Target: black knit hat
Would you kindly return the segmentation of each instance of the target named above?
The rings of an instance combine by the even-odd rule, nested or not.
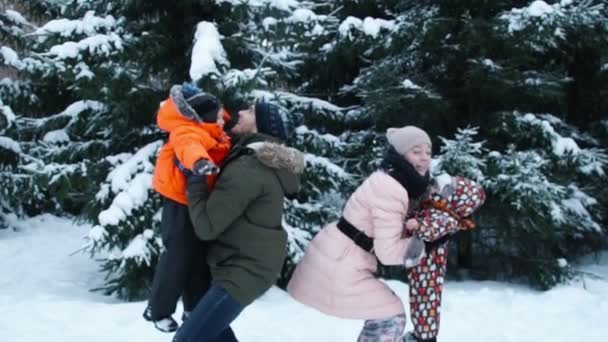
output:
[[[186,99],[187,102],[197,114],[203,122],[212,123],[217,122],[218,116],[218,112],[220,108],[220,103],[218,99],[214,96],[207,93],[202,92],[194,95]]]
[[[256,124],[258,132],[272,136],[281,140],[286,141],[288,137],[287,127],[286,123],[281,115],[279,107],[275,105],[265,102],[257,102],[255,105]]]

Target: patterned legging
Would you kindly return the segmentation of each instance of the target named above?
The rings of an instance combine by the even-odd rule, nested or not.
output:
[[[405,314],[401,314],[385,319],[366,320],[363,329],[358,338],[357,342],[395,342],[402,341],[404,331],[406,323],[406,318]]]
[[[423,341],[434,341],[438,335],[440,322],[440,310],[444,280],[446,272],[448,249],[447,242],[446,242],[430,250],[428,254],[423,257],[418,265],[412,268],[409,275],[409,283],[410,293],[409,297],[411,318],[414,328],[414,332],[418,340]]]

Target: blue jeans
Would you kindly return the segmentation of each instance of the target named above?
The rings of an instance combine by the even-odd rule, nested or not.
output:
[[[183,323],[174,336],[173,342],[238,342],[230,325],[238,316],[242,311],[245,308],[225,290],[214,283],[209,290],[201,299],[190,315],[187,321]]]

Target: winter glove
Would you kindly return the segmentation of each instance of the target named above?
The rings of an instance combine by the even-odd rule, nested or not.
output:
[[[199,160],[195,162],[192,171],[193,174],[197,176],[206,176],[210,175],[217,174],[220,172],[220,168],[211,161],[206,159],[199,159]]]
[[[213,163],[205,159],[201,159],[195,162],[193,169],[198,171],[196,172],[187,168],[180,162],[178,158],[174,158],[174,163],[182,173],[186,176],[188,183],[195,182],[193,183],[206,182],[207,175],[215,174],[219,173],[219,168]]]
[[[448,235],[454,234],[460,230],[462,230],[458,220],[446,212],[435,208],[420,210],[419,217],[420,226],[415,235],[427,243],[436,241]]]

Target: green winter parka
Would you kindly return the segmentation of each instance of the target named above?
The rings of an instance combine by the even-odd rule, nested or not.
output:
[[[204,178],[191,178],[188,182],[187,192],[190,216],[197,236],[200,240],[212,241],[207,252],[207,260],[213,283],[221,286],[244,306],[248,305],[260,296],[274,284],[280,273],[287,251],[287,234],[281,225],[284,199],[286,195],[296,193],[299,188],[301,175],[305,165],[302,152],[274,142],[272,138],[261,134],[253,134],[241,138],[235,142],[212,192],[208,191]]]

